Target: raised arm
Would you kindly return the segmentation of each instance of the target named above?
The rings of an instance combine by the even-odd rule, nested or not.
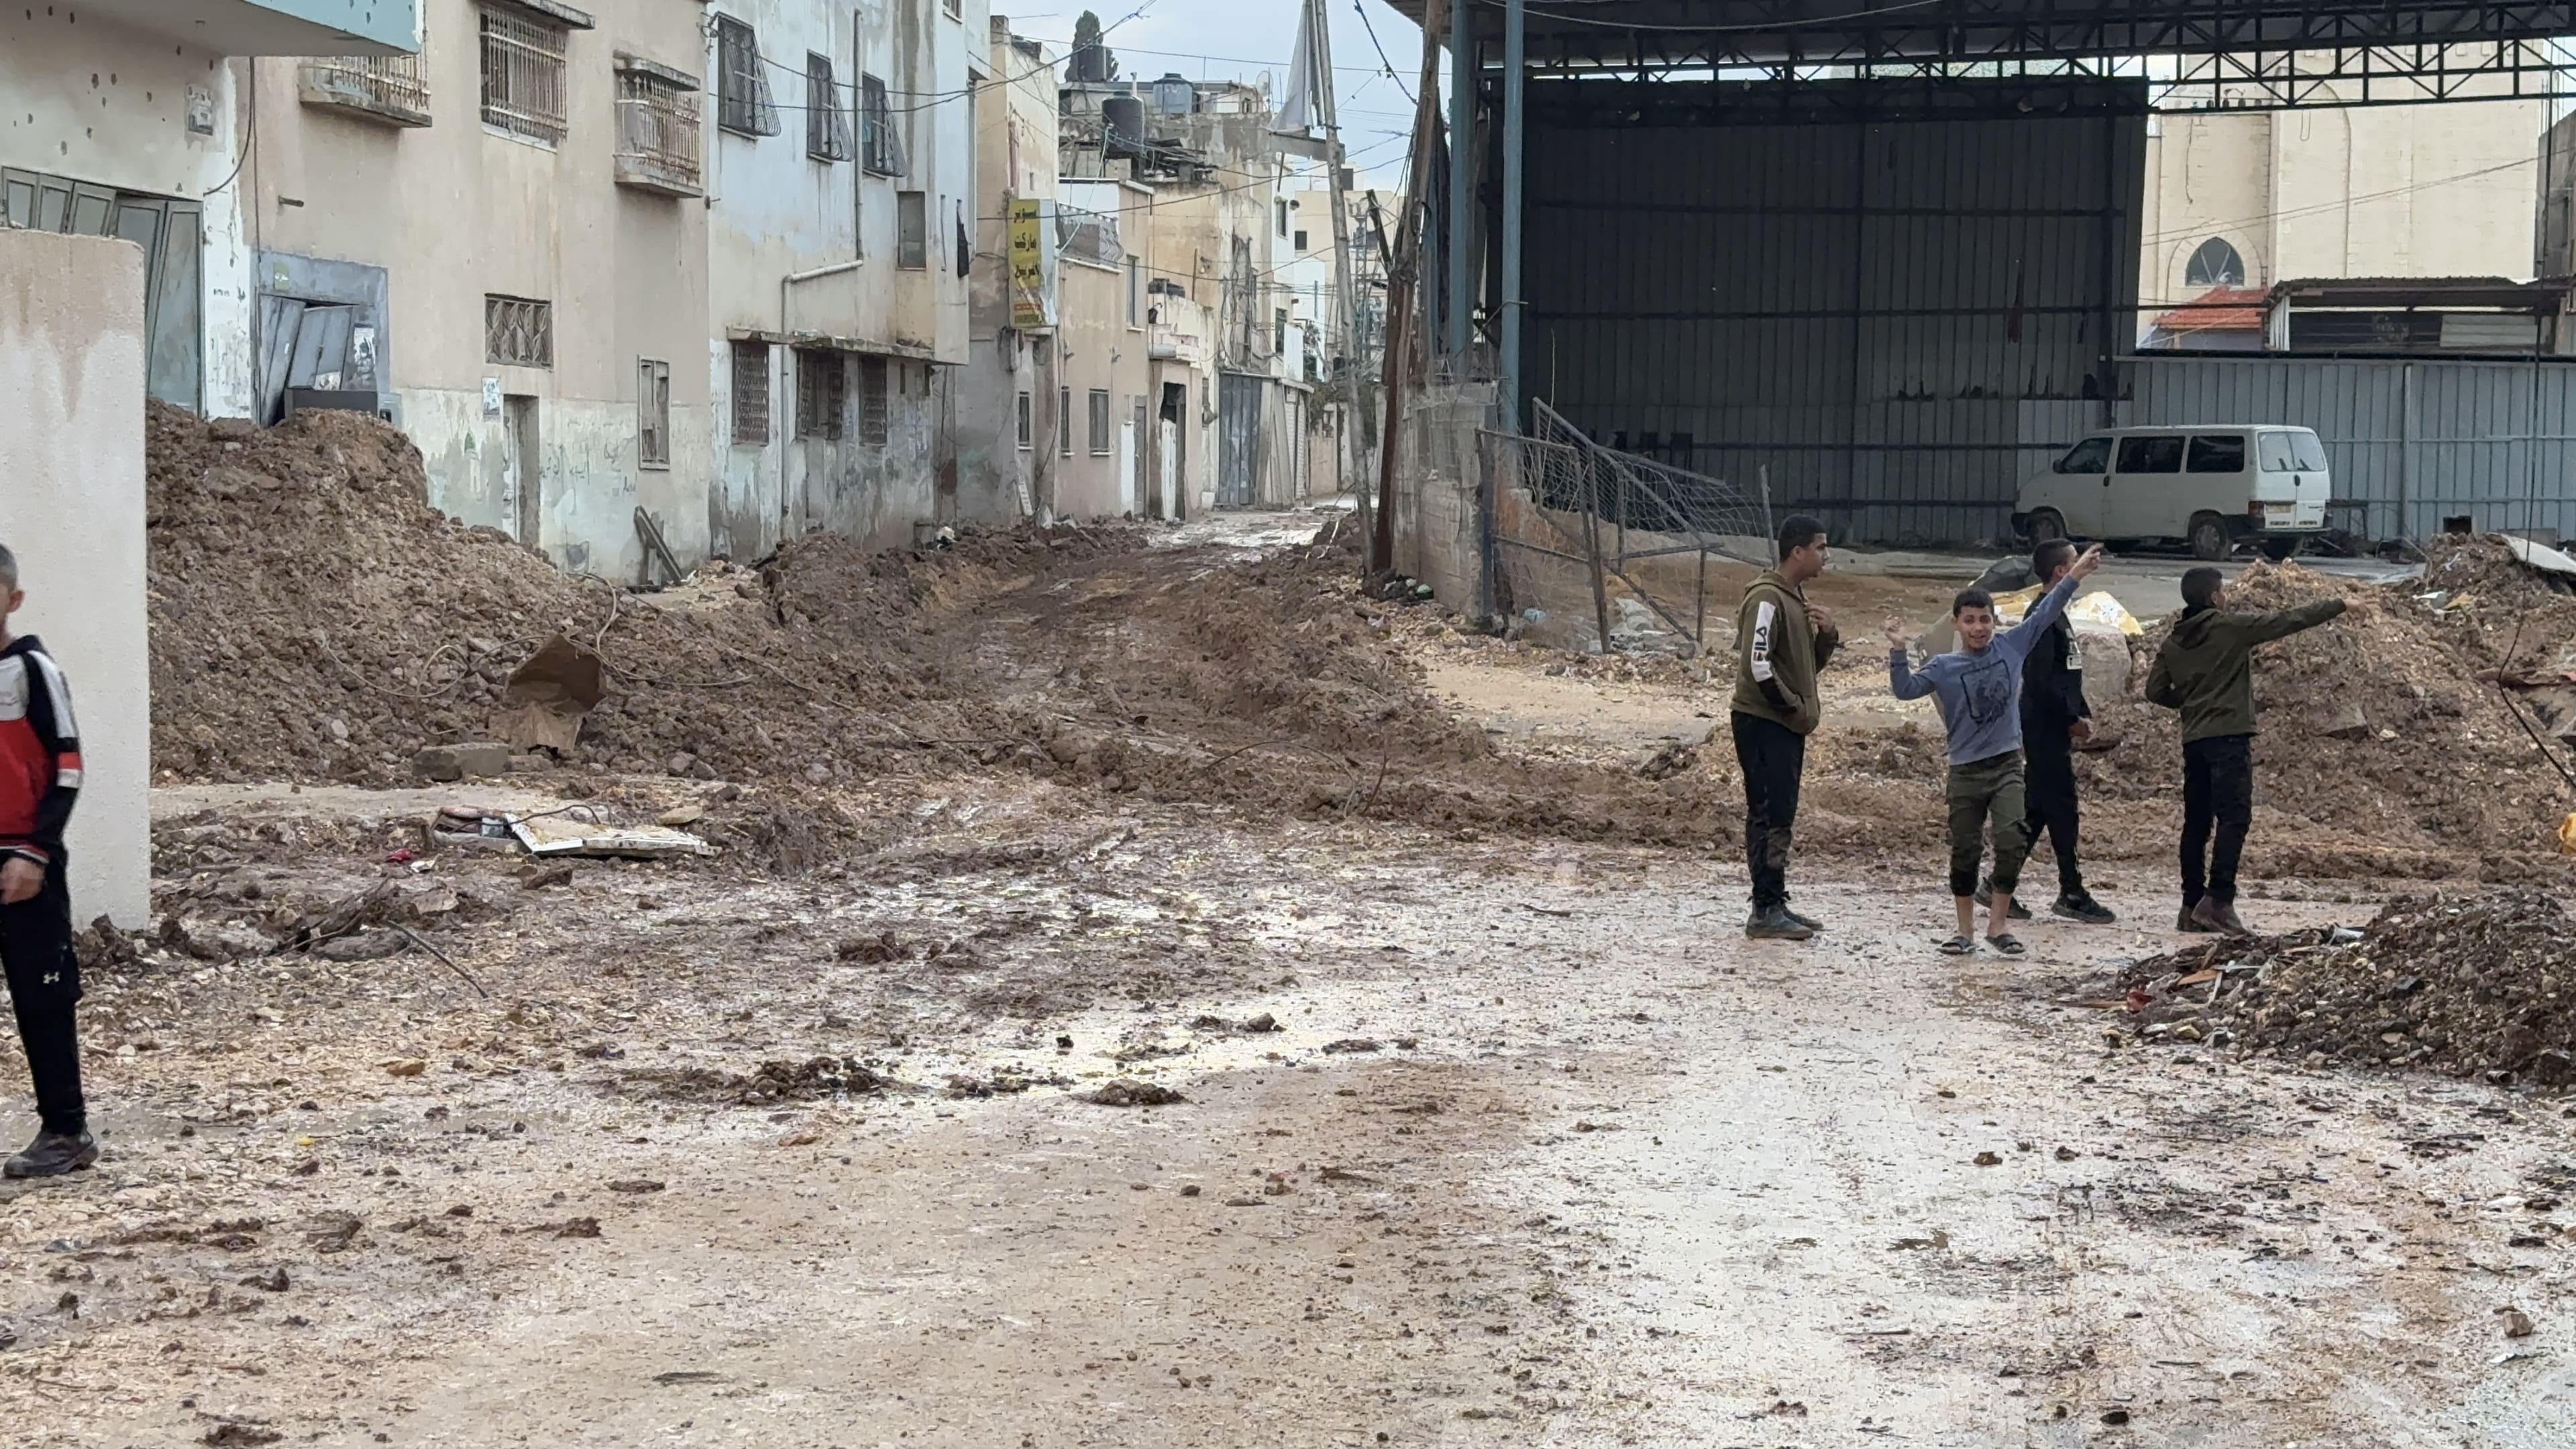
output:
[[[2321,600],[2265,614],[2243,616],[2238,628],[2250,645],[2273,641],[2322,624],[2346,612],[2348,605],[2344,599]]]
[[[1892,615],[1885,620],[1883,628],[1889,644],[1889,664],[1891,691],[1897,699],[1910,701],[1924,697],[1934,692],[1934,683],[1929,677],[1915,672],[1911,667],[1909,650],[1905,638],[1905,625],[1900,617]]]

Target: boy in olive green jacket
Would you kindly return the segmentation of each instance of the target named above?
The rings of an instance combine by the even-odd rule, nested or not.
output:
[[[1803,770],[1804,743],[1820,719],[1819,673],[1839,642],[1830,610],[1806,603],[1802,585],[1823,573],[1829,555],[1826,531],[1820,520],[1800,514],[1782,522],[1776,536],[1779,564],[1748,586],[1737,620],[1737,664],[1730,723],[1746,792],[1746,847],[1752,887],[1752,910],[1744,929],[1750,938],[1804,940],[1821,928],[1819,922],[1789,910],[1785,875]]]
[[[2225,612],[2223,577],[2215,568],[2194,568],[2181,580],[2185,611],[2160,648],[2145,690],[2150,702],[2180,711],[2184,754],[2184,822],[2180,851],[2182,906],[2176,929],[2194,932],[2248,933],[2234,908],[2238,863],[2249,828],[2253,793],[2251,745],[2257,726],[2249,667],[2254,646],[2323,624],[2346,611],[2345,600],[2329,599],[2264,614]]]

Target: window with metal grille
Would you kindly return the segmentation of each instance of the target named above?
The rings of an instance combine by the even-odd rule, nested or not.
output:
[[[860,441],[866,445],[883,446],[888,442],[890,429],[890,391],[889,364],[885,358],[864,356],[860,359],[861,375],[860,420]]]
[[[904,269],[927,269],[927,229],[926,192],[904,191],[897,194],[897,267]]]
[[[486,294],[486,340],[487,362],[548,369],[553,365],[553,344],[550,302],[493,294]]]
[[[1091,389],[1088,394],[1088,417],[1089,451],[1093,456],[1105,456],[1113,451],[1111,435],[1112,421],[1112,393],[1105,389]]]
[[[1070,405],[1070,387],[1060,388],[1058,421],[1059,446],[1060,456],[1072,457],[1074,450]]]
[[[843,355],[835,350],[801,349],[797,353],[797,397],[794,435],[799,438],[837,441],[843,437],[846,406],[847,371]]]
[[[731,343],[731,384],[732,438],[736,444],[762,446],[770,441],[770,345],[759,341],[738,341]]]
[[[718,52],[719,124],[723,129],[748,136],[778,135],[780,124],[753,28],[740,20],[719,16],[715,23]]]
[[[850,160],[852,149],[848,114],[835,78],[832,59],[809,51],[807,66],[807,149],[810,158],[831,162]]]
[[[638,463],[645,468],[667,468],[670,463],[670,371],[668,362],[649,359],[638,359]]]
[[[616,78],[618,135],[615,157],[618,184],[673,196],[699,195],[701,176],[701,104],[696,90],[633,61],[623,62]]]
[[[566,29],[545,23],[524,11],[487,6],[480,11],[481,67],[481,115],[484,122],[508,133],[552,145],[562,140],[568,129],[565,76]]]
[[[861,114],[861,143],[863,168],[870,173],[882,176],[902,176],[906,170],[904,152],[895,127],[889,92],[884,81],[878,77],[862,74],[858,97]]]
[[[962,19],[962,0],[942,0],[943,11],[947,18],[954,19]]]
[[[1016,397],[1017,410],[1016,419],[1017,428],[1016,439],[1018,449],[1022,451],[1032,450],[1034,439],[1033,404],[1032,395],[1028,390],[1020,390]]]
[[[1131,328],[1142,327],[1145,322],[1145,284],[1141,259],[1132,255],[1127,258],[1127,296],[1126,301],[1127,325]]]

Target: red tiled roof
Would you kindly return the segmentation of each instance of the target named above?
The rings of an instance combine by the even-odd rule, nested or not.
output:
[[[2205,331],[2259,331],[2266,327],[2269,289],[2216,287],[2202,294],[2198,299],[2157,316],[2154,327],[2169,334]]]

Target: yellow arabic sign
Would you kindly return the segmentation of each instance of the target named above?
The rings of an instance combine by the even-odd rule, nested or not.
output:
[[[1054,326],[1054,252],[1047,234],[1050,229],[1041,200],[1033,198],[1013,198],[1007,203],[1008,257],[1011,283],[1012,326],[1022,329],[1042,329]]]

